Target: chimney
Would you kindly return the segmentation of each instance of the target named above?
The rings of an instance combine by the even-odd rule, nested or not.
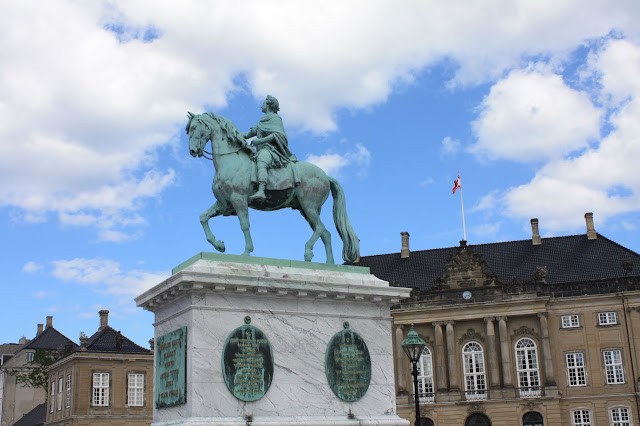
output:
[[[107,327],[108,325],[108,318],[109,310],[101,310],[99,311],[100,319],[100,323],[99,330],[101,330]]]
[[[37,332],[36,337],[40,335],[43,331],[43,324],[37,324]]]
[[[532,244],[535,245],[541,245],[542,241],[539,233],[538,220],[537,218],[533,218],[529,221],[531,222],[532,232]]]
[[[45,329],[51,328],[52,326],[52,316],[47,316],[46,319],[46,327]]]
[[[594,240],[597,238],[597,234],[594,228],[593,215],[592,211],[591,212],[585,213],[586,224],[587,230],[587,236],[589,240]]]
[[[405,231],[406,232],[401,232],[402,243],[401,250],[401,258],[409,258],[410,254],[409,243],[409,233]]]

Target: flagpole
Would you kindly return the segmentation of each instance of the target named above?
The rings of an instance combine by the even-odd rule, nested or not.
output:
[[[463,240],[466,241],[467,241],[466,234],[466,229],[465,220],[464,209],[463,200],[462,187],[460,187],[461,208],[462,212],[462,216],[463,232]]]

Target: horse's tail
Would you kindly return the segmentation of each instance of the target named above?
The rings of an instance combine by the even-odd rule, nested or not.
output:
[[[333,198],[333,213],[335,225],[343,243],[343,248],[342,257],[347,262],[354,262],[359,255],[359,239],[356,234],[351,225],[346,210],[346,201],[344,192],[340,184],[333,177],[328,177],[330,183],[330,187]]]

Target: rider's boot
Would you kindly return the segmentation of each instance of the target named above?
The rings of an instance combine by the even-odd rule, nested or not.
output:
[[[249,201],[264,201],[266,198],[265,190],[266,186],[266,182],[259,182],[259,188],[257,192],[249,197]]]
[[[249,201],[257,201],[255,200],[263,201],[267,198],[265,192],[267,177],[267,163],[260,161],[258,161],[257,166],[257,175],[259,186],[259,188],[257,192],[249,197]]]

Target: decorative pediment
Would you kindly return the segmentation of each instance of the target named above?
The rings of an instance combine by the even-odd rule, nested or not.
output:
[[[473,328],[469,328],[461,337],[459,340],[460,345],[461,344],[467,341],[473,341],[471,340],[484,342],[484,338],[480,333],[476,332]]]
[[[462,242],[460,247],[451,255],[445,267],[440,280],[437,280],[434,287],[449,288],[469,288],[491,286],[497,285],[497,278],[495,274],[489,267],[487,263],[480,254],[476,254],[471,247]]]
[[[539,335],[535,331],[535,330],[526,326],[521,326],[520,328],[516,329],[511,337],[512,342],[522,337],[533,337],[537,340],[539,340]]]

